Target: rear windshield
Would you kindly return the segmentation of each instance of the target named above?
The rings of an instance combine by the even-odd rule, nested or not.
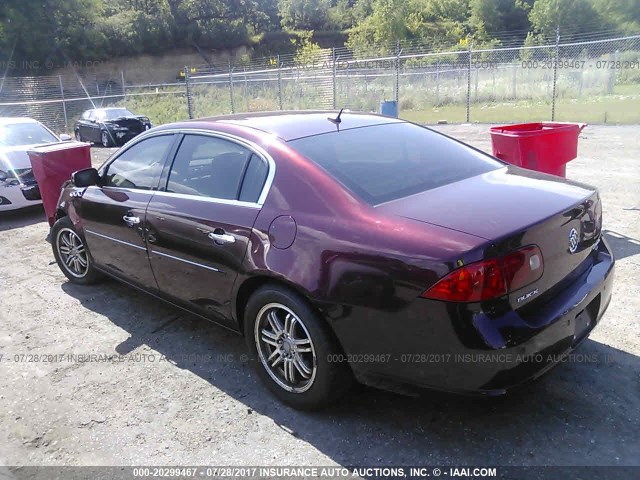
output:
[[[382,125],[351,129],[297,139],[289,142],[294,148],[329,172],[336,179],[370,205],[376,205],[448,184],[500,168],[503,164],[465,145],[425,128],[409,123],[391,123]]]

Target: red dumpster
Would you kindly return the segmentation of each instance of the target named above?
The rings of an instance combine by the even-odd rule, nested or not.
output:
[[[564,177],[566,176],[566,163],[577,157],[578,135],[587,124],[581,124],[558,122],[540,122],[492,127],[490,131],[494,156],[509,163],[529,169]]]
[[[71,142],[65,142],[35,147],[28,152],[33,170],[41,195],[44,208],[49,224],[53,226],[58,201],[62,184],[71,178],[71,174],[75,171],[91,167],[90,147],[89,143]]]

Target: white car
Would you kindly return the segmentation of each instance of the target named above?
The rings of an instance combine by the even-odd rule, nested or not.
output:
[[[27,152],[34,146],[71,140],[71,136],[65,135],[57,136],[41,123],[31,118],[13,117],[0,117],[0,211],[13,210],[41,203],[41,198],[37,183],[32,170],[30,159]]]

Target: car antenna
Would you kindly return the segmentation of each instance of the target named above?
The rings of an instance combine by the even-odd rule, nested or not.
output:
[[[336,118],[334,118],[328,117],[327,119],[331,122],[337,125],[339,125],[341,122],[341,115],[344,109],[343,107],[339,112]]]

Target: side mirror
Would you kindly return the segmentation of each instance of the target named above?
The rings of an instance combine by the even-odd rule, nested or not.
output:
[[[59,137],[59,139],[63,142],[71,141],[72,139],[72,137],[70,135],[66,134],[61,134]]]
[[[74,172],[72,175],[73,184],[77,187],[86,187],[96,185],[98,185],[100,181],[100,177],[97,170],[94,168],[89,168]]]

